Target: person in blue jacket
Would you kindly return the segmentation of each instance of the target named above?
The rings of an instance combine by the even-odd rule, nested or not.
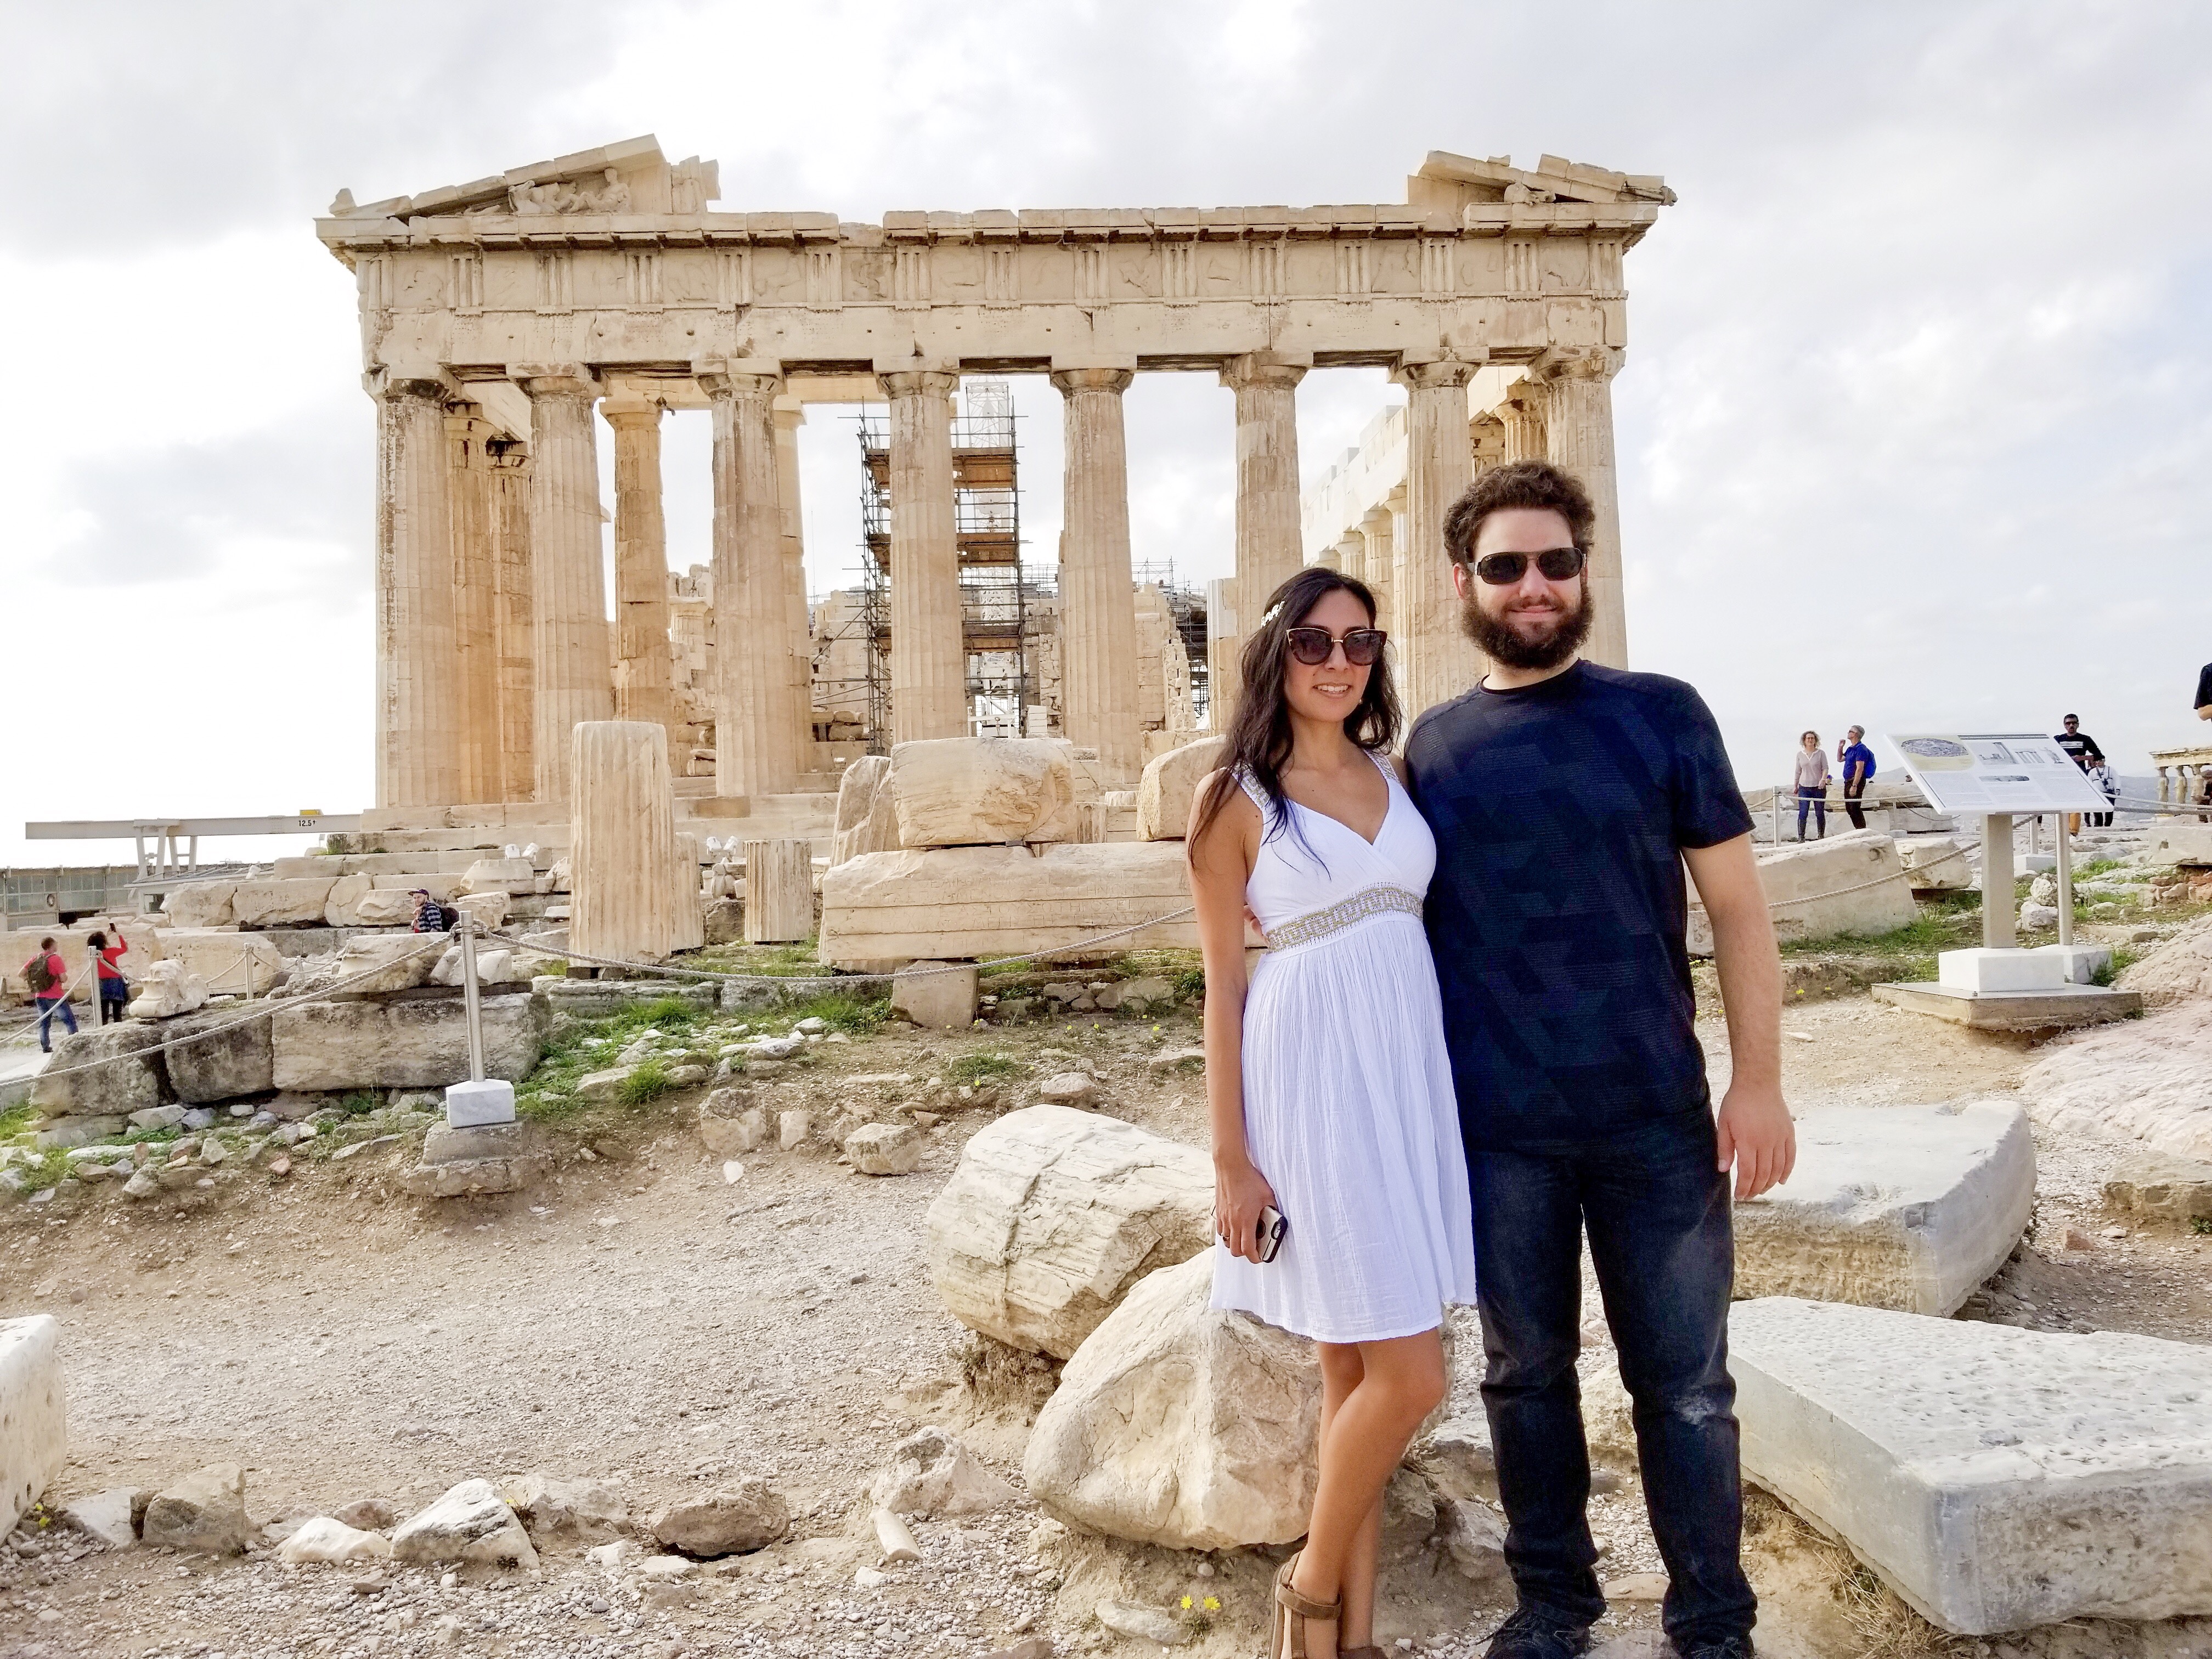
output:
[[[1863,728],[1855,725],[1848,729],[1846,738],[1838,746],[1838,763],[1841,774],[1845,809],[1855,829],[1867,828],[1861,800],[1875,770],[1874,754],[1863,741]]]

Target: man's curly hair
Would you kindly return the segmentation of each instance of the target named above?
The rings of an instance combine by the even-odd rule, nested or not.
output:
[[[1559,513],[1567,523],[1574,544],[1588,554],[1595,514],[1591,498],[1579,479],[1547,461],[1524,461],[1498,466],[1483,473],[1454,503],[1445,516],[1443,530],[1445,549],[1455,563],[1470,563],[1480,526],[1487,517],[1498,511],[1516,508],[1546,509]]]

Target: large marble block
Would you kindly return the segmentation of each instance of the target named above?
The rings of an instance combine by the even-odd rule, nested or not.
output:
[[[464,1000],[460,996],[414,994],[387,1000],[365,1000],[283,1007],[270,1017],[274,1086],[279,1090],[338,1091],[362,1088],[442,1088],[463,1081],[471,1074]],[[519,1083],[528,1077],[540,1059],[550,1028],[550,1010],[543,996],[512,994],[484,995],[481,1003],[486,1075]]]
[[[273,1054],[269,1018],[246,1017],[237,1006],[232,1006],[198,1012],[163,1022],[157,1029],[164,1042],[190,1037],[166,1054],[167,1073],[176,1100],[189,1104],[210,1104],[264,1092],[273,1089]]]
[[[1730,1352],[1745,1474],[1844,1542],[1905,1601],[1947,1632],[1980,1636],[2089,1617],[2137,1620],[2212,1613],[2212,1347],[2123,1334],[2063,1334],[1791,1298],[1740,1304],[1730,1315]]]
[[[52,1117],[113,1116],[157,1106],[166,1097],[167,1079],[161,1053],[157,1052],[166,1036],[165,1025],[128,1021],[103,1026],[88,1026],[73,1034],[55,1034],[52,1059],[33,1082],[29,1103]]]
[[[893,794],[886,786],[891,763],[886,756],[862,756],[854,760],[842,774],[837,794],[830,856],[833,866],[864,854],[898,850],[900,843]]]
[[[1157,757],[1146,765],[1136,793],[1137,836],[1143,841],[1181,840],[1185,837],[1197,786],[1218,765],[1227,738],[1208,736]]]
[[[240,882],[233,893],[233,917],[242,928],[324,923],[328,899],[336,878],[332,876],[283,879],[259,879]]]
[[[2063,1036],[2048,1044],[2021,1078],[2021,1093],[2036,1122],[2069,1137],[2137,1142],[2146,1148],[2212,1163],[2212,997],[2185,998],[2144,1017]]]
[[[823,962],[844,967],[891,961],[960,960],[1066,948],[1088,938],[1188,909],[1190,902],[1182,843],[1164,842],[957,848],[864,854],[836,866],[823,877],[819,956]],[[1114,941],[1099,953],[1143,948],[1198,948],[1194,922],[1186,915]]]
[[[1882,830],[1871,829],[1759,852],[1759,875],[1773,915],[1777,935],[1784,939],[1820,939],[1843,933],[1876,935],[1911,923],[1917,916],[1911,884],[1893,838]]]
[[[161,930],[158,936],[164,957],[180,962],[188,972],[204,981],[212,994],[258,995],[268,990],[287,969],[285,957],[272,942],[258,935],[222,928],[173,928]]]
[[[927,1212],[925,1252],[933,1281],[948,1310],[964,1324],[1013,1346],[1066,1358],[1079,1347],[1140,1278],[1204,1250],[1212,1235],[1213,1174],[1206,1153],[1110,1118],[1064,1106],[1038,1105],[1009,1114],[969,1139],[955,1172]]]
[[[233,898],[239,883],[234,879],[183,883],[171,888],[161,899],[161,918],[173,927],[193,928],[219,927],[234,922]]]
[[[901,846],[909,849],[1021,842],[1042,829],[1077,797],[1067,747],[1048,739],[953,738],[894,744],[889,775]]]
[[[2035,1200],[2035,1157],[2028,1120],[2018,1105],[1988,1100],[1941,1106],[1814,1108],[1797,1115],[1797,1162],[1789,1182],[1735,1207],[1735,1294],[1741,1298],[1792,1296],[1941,1316],[1952,1314],[2003,1263],[2024,1232]]]
[[[0,1322],[0,1535],[4,1535],[62,1472],[66,1460],[65,1412],[58,1323],[51,1316],[37,1316]]]

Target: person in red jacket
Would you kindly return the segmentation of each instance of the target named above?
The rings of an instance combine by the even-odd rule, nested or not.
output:
[[[104,931],[95,931],[88,936],[88,947],[97,961],[100,1024],[122,1022],[130,997],[130,990],[117,959],[129,950],[120,928],[117,924],[112,945]]]
[[[51,1053],[50,1030],[52,1018],[58,1010],[70,1035],[78,1030],[68,1000],[69,981],[66,966],[55,950],[56,940],[51,936],[41,939],[39,953],[24,964],[24,975],[39,1011],[38,1027],[42,1052]]]

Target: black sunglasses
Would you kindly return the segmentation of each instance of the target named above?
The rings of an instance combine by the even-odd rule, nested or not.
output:
[[[1349,629],[1340,638],[1316,626],[1296,626],[1286,630],[1285,636],[1291,654],[1304,665],[1320,665],[1328,662],[1335,646],[1341,642],[1348,665],[1371,667],[1382,655],[1388,637],[1382,630],[1369,628]]]
[[[1569,580],[1583,570],[1586,557],[1581,548],[1571,546],[1544,550],[1534,554],[1493,553],[1474,562],[1474,574],[1489,585],[1510,585],[1522,580],[1531,559],[1545,579],[1555,581]]]

